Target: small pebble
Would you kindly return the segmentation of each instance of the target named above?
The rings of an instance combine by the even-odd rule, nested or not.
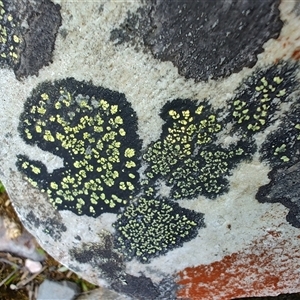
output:
[[[25,265],[28,270],[32,273],[36,273],[41,271],[42,267],[42,264],[40,262],[29,260],[31,259],[26,259],[25,261]]]

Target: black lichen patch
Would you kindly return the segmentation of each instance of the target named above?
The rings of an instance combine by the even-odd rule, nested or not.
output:
[[[260,187],[256,196],[259,202],[263,203],[267,202],[272,203],[280,202],[290,210],[286,218],[289,223],[295,227],[300,228],[300,188],[299,184],[300,172],[300,162],[298,162],[290,167],[286,167],[275,169],[269,174],[269,178],[271,179],[270,183],[264,186]]]
[[[299,100],[292,105],[290,109],[286,114],[281,123],[279,127],[276,131],[270,133],[267,137],[260,150],[261,155],[261,159],[266,161],[271,164],[272,167],[277,167],[290,166],[294,164],[300,160],[300,102]]]
[[[53,4],[50,0],[34,1],[29,0],[21,1],[10,1],[2,0],[0,3],[0,31],[0,60],[2,65],[6,65],[10,67],[14,70],[15,74],[18,79],[32,75],[37,75],[39,70],[44,66],[47,66],[52,60],[52,54],[58,29],[61,24],[60,6]]]
[[[78,235],[74,237],[76,240],[81,241],[81,237]]]
[[[178,204],[163,198],[145,198],[141,197],[127,206],[122,214],[118,216],[118,220],[114,224],[116,231],[116,239],[115,243],[118,250],[123,253],[126,259],[130,260],[134,257],[142,263],[148,263],[151,258],[164,254],[174,248],[180,247],[186,242],[196,237],[198,233],[199,228],[204,227],[203,214],[194,212],[187,209],[181,208]]]
[[[24,32],[23,38],[25,42],[25,47],[21,54],[21,59],[19,68],[15,71],[17,78],[25,77],[32,75],[38,75],[38,71],[44,66],[50,65],[48,64],[52,62],[52,54],[58,30],[61,25],[62,19],[60,13],[60,7],[58,4],[54,4],[48,0],[36,1],[34,5],[26,5],[26,10],[28,27]]]
[[[148,31],[151,25],[150,22],[150,18],[145,18],[150,12],[150,6],[143,6],[138,9],[135,13],[128,11],[127,16],[123,23],[120,26],[120,28],[116,28],[111,31],[110,40],[114,42],[116,46],[123,43],[129,43],[134,46],[138,49],[142,48],[143,42],[143,37]]]
[[[253,148],[248,141],[242,141],[226,148],[215,143],[217,139],[217,133],[221,131],[223,126],[219,118],[219,112],[212,109],[209,104],[205,101],[198,104],[190,100],[184,100],[178,99],[166,104],[162,109],[161,116],[165,122],[162,129],[162,133],[159,140],[151,143],[142,158],[149,164],[145,172],[147,178],[145,181],[146,185],[156,185],[153,183],[159,179],[164,180],[166,185],[171,187],[171,197],[174,199],[185,198],[193,198],[201,194],[210,198],[214,198],[228,190],[228,181],[226,177],[241,159],[247,159],[253,150]]]
[[[58,220],[54,218],[47,218],[46,220],[42,220],[34,215],[32,211],[26,215],[26,220],[36,228],[38,228],[41,226],[45,227],[44,232],[51,236],[55,241],[61,240],[61,234],[62,232],[66,232],[67,230],[66,226],[61,222]]]
[[[16,14],[16,12],[11,9],[10,5],[10,1],[5,0],[1,0],[0,3],[0,62],[1,66],[8,66],[16,70],[19,66],[20,58],[20,53],[24,45],[24,41],[22,39],[22,33],[19,26],[20,20]]]
[[[280,12],[278,8],[280,1],[267,0],[258,2],[245,0],[232,2],[224,1],[209,1],[205,0],[187,1],[159,0],[147,0],[141,11],[138,11],[134,14],[130,13],[124,22],[119,28],[112,31],[111,38],[116,44],[133,40],[142,35],[145,46],[153,53],[154,57],[164,61],[171,61],[178,69],[179,73],[187,78],[192,78],[198,81],[210,78],[215,79],[228,76],[233,73],[238,72],[244,67],[253,67],[257,60],[257,54],[263,52],[263,46],[268,40],[279,36],[283,23],[280,19]]]
[[[281,107],[281,103],[288,101],[291,93],[296,89],[298,81],[296,80],[296,76],[299,71],[297,64],[289,62],[279,62],[279,63],[258,71],[253,75],[249,76],[240,86],[236,92],[236,96],[229,101],[229,122],[233,121],[233,131],[240,131],[245,132],[248,137],[258,132],[262,131],[276,120],[275,114]]]
[[[120,283],[116,283],[111,286],[118,292],[123,293],[124,293],[134,298],[134,299],[149,300],[154,300],[158,299],[159,295],[158,287],[154,285],[151,279],[144,276],[143,275],[138,277],[128,274],[124,277],[125,284]]]
[[[116,252],[113,248],[113,242],[112,237],[108,234],[101,234],[103,241],[102,243],[83,243],[79,249],[75,247],[69,251],[72,258],[82,264],[89,264],[100,272],[99,277],[104,275],[106,279],[110,281],[115,283],[123,280],[125,275],[124,269],[125,267],[123,261],[122,255]]]
[[[139,160],[141,144],[137,134],[137,122],[136,115],[123,94],[82,82],[79,82],[72,78],[58,81],[42,83],[35,89],[25,103],[24,110],[20,117],[19,130],[22,138],[30,145],[36,145],[43,150],[50,152],[64,159],[64,167],[48,173],[46,166],[42,162],[29,159],[26,155],[18,155],[17,166],[31,184],[47,194],[52,205],[59,210],[70,210],[79,215],[84,214],[95,217],[105,212],[118,212],[119,208],[125,206],[138,190],[139,175],[138,171],[140,164]]]

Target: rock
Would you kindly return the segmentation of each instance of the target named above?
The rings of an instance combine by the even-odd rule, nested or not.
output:
[[[19,227],[11,220],[4,216],[0,216],[0,251],[5,251],[13,253],[17,255],[37,261],[41,261],[44,260],[45,256],[43,253],[39,252],[36,246],[35,238],[29,233],[25,230],[21,231]]]
[[[42,268],[42,264],[40,262],[29,260],[31,259],[26,259],[25,261],[25,265],[30,272],[32,273],[36,273],[40,272]]]
[[[37,300],[48,300],[53,299],[60,300],[70,300],[74,299],[75,295],[79,293],[80,289],[75,283],[67,281],[55,282],[56,281],[45,280],[40,286],[38,292]]]
[[[299,292],[299,199],[297,186],[298,172],[291,169],[299,160],[300,100],[300,21],[294,1],[266,1],[256,4],[248,0],[215,2],[202,0],[173,2],[157,0],[133,1],[124,3],[113,1],[96,1],[76,2],[43,0],[37,7],[31,6],[35,14],[27,21],[27,14],[12,8],[10,1],[1,0],[0,21],[7,34],[1,37],[0,70],[0,175],[16,210],[25,227],[51,256],[90,282],[136,299],[225,299]],[[23,50],[22,45],[32,45],[28,48],[42,52],[45,38],[48,42],[44,55],[32,60],[35,52]],[[20,62],[13,59],[18,53],[22,56]],[[36,1],[24,0],[22,6]],[[35,37],[41,37],[35,49]],[[46,26],[53,19],[53,27]],[[10,227],[12,235],[17,232]]]
[[[101,288],[103,287],[96,289],[91,291],[87,293],[82,293],[80,296],[76,297],[76,300],[97,300],[101,299],[110,300],[129,300],[133,299],[129,297],[128,296],[119,294],[113,291],[106,288]]]

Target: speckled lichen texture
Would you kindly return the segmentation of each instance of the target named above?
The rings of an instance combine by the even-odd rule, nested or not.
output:
[[[288,240],[289,249],[299,249],[300,206],[298,185],[300,132],[299,106],[300,92],[300,32],[299,9],[295,1],[265,1],[255,8],[250,1],[226,2],[222,5],[211,6],[208,1],[187,1],[186,6],[170,6],[170,1],[135,1],[131,2],[109,1],[2,1],[0,5],[1,13],[0,52],[0,136],[2,144],[0,150],[0,177],[8,189],[13,203],[24,224],[52,256],[93,283],[109,286],[135,299],[176,299],[176,294],[193,300],[192,292],[201,295],[200,279],[192,274],[194,269],[205,272],[218,262],[234,269],[233,257],[240,258],[239,266],[261,262],[247,256],[252,250],[258,258],[261,252],[254,250],[263,243],[267,232],[280,232],[265,239],[267,245],[276,245],[271,270],[300,268],[296,255],[291,252],[288,260],[278,254]],[[249,287],[237,296],[266,295],[300,291],[296,277],[281,272],[275,288],[258,288],[255,294]],[[29,3],[33,11],[16,13],[16,5]],[[221,299],[227,299],[226,289],[218,292]],[[252,281],[262,279],[253,274]],[[241,284],[246,285],[248,279],[244,277]],[[232,276],[235,285],[238,277]]]
[[[39,69],[47,65],[52,62],[52,52],[54,48],[54,44],[58,29],[61,24],[60,6],[55,4],[49,0],[33,1],[35,0],[27,0],[15,1],[1,0],[0,3],[0,53],[0,65],[13,69],[18,79],[26,77],[30,75],[38,75]]]

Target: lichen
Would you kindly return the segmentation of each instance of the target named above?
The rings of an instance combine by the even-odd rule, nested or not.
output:
[[[274,203],[279,202],[289,209],[286,219],[294,227],[300,228],[300,207],[299,186],[298,182],[300,171],[300,154],[299,150],[300,144],[300,110],[299,89],[294,95],[296,97],[290,97],[291,104],[288,109],[284,114],[280,114],[277,119],[278,127],[269,133],[259,150],[261,161],[270,165],[272,169],[267,176],[271,179],[269,183],[260,187],[256,195],[256,199],[262,203]],[[288,71],[282,75],[285,81],[287,97],[296,89],[299,82],[294,75],[299,73],[299,64],[290,65]]]
[[[280,17],[279,0],[266,0],[258,2],[248,1],[235,1],[231,2],[198,0],[190,1],[156,0],[145,0],[140,8],[135,12],[130,12],[122,23],[111,31],[111,39],[117,45],[123,43],[134,44],[134,48],[139,51],[150,51],[154,58],[164,61],[170,61],[178,70],[179,74],[187,78],[192,78],[197,81],[227,77],[233,73],[237,73],[244,67],[253,67],[257,61],[257,55],[264,51],[263,45],[270,39],[279,37],[283,23]]]
[[[9,2],[5,0],[1,0],[0,3],[0,61],[1,65],[6,65],[14,69],[19,63],[20,59],[20,50],[22,49],[23,43],[19,27],[19,23],[20,21],[15,14],[12,13],[9,8]]]
[[[270,163],[272,167],[278,167],[289,166],[297,162],[300,158],[299,150],[300,144],[300,102],[298,99],[297,102],[291,105],[290,109],[285,115],[282,119],[278,129],[268,135],[265,141],[262,145],[260,151],[261,155],[261,159]]]
[[[116,229],[116,243],[118,250],[124,254],[127,260],[131,260],[134,257],[142,263],[147,263],[152,258],[164,254],[174,248],[181,247],[183,243],[192,239],[197,236],[199,227],[204,227],[203,214],[182,208],[178,204],[163,198],[140,197],[125,208],[124,212],[120,215],[114,225]]]
[[[223,127],[221,121],[218,121],[219,116],[219,112],[213,110],[209,104],[205,101],[198,104],[190,100],[185,100],[177,99],[166,104],[162,109],[161,116],[165,122],[163,126],[160,139],[150,144],[142,158],[149,164],[145,172],[147,177],[146,184],[151,184],[160,179],[165,181],[166,185],[172,187],[170,196],[174,199],[185,198],[193,198],[201,194],[210,198],[214,198],[228,190],[228,181],[226,177],[240,160],[249,157],[252,147],[247,143],[240,142],[237,144],[224,147],[216,143],[217,135]]]
[[[17,80],[30,75],[38,75],[38,71],[44,66],[48,65],[52,60],[52,53],[54,49],[54,45],[58,29],[61,24],[60,6],[51,2],[50,0],[32,1],[28,0],[20,1],[14,1],[0,0],[0,62],[1,66],[8,67],[14,70]]]
[[[279,63],[259,70],[252,75],[248,77],[244,81],[235,92],[236,96],[228,102],[229,106],[229,122],[233,121],[233,131],[241,131],[248,136],[250,136],[265,129],[276,120],[275,114],[281,108],[281,104],[288,101],[290,95],[295,89],[297,80],[296,79],[297,70],[296,65],[290,62],[279,62]]]
[[[139,189],[138,183],[139,179],[138,170],[140,166],[139,156],[141,144],[137,134],[136,116],[130,105],[122,94],[69,78],[52,83],[48,82],[41,83],[26,101],[24,111],[20,118],[19,130],[22,138],[30,145],[36,145],[43,150],[50,152],[64,159],[64,167],[48,173],[46,166],[40,161],[33,160],[24,155],[18,155],[17,166],[31,184],[46,193],[53,206],[60,210],[70,210],[79,215],[84,214],[95,217],[105,212],[118,212],[119,208],[125,206]]]
[[[300,167],[300,163],[298,160],[295,164],[278,168],[274,168],[268,175],[270,182],[266,185],[261,186],[258,191],[256,195],[256,199],[261,203],[274,203],[278,202],[285,206],[289,211],[286,217],[287,222],[288,222],[293,226],[300,229],[300,190],[299,185]]]
[[[114,248],[113,243],[113,238],[110,233],[105,232],[100,233],[101,242],[82,243],[80,247],[74,247],[69,250],[70,256],[75,260],[81,264],[85,264],[88,263],[93,266],[93,268],[98,270],[99,274],[97,275],[100,277],[105,275],[106,279],[114,283],[119,283],[126,275],[125,271],[125,267],[122,254],[118,253]]]
[[[180,207],[176,200],[181,199],[194,199],[200,195],[213,199],[229,190],[228,177],[236,166],[243,160],[251,159],[257,149],[255,134],[262,132],[277,119],[282,117],[277,114],[282,104],[291,101],[291,95],[296,89],[298,65],[288,62],[280,62],[274,66],[259,69],[246,79],[235,91],[236,96],[228,101],[228,112],[223,109],[213,109],[208,100],[194,101],[187,99],[178,99],[167,102],[162,108],[160,115],[164,122],[159,138],[146,146],[141,156],[141,144],[137,132],[137,117],[124,95],[119,93],[70,78],[53,82],[44,82],[36,88],[26,102],[20,120],[19,130],[22,138],[30,145],[36,145],[43,150],[63,158],[64,166],[49,173],[45,164],[23,155],[18,155],[17,166],[31,184],[46,194],[54,207],[60,210],[70,210],[79,215],[84,214],[95,217],[105,212],[117,213],[117,220],[113,225],[115,229],[114,239],[116,249],[123,254],[125,260],[136,259],[142,263],[147,263],[152,259],[178,247],[196,237],[199,229],[205,226],[202,213]],[[278,130],[269,135],[267,143],[260,150],[263,159],[271,154],[277,158],[281,152],[288,157],[297,156],[300,137],[299,105],[297,101],[283,120]],[[235,134],[233,141],[224,143],[220,136]],[[139,171],[142,162],[146,165],[140,181]],[[167,187],[165,196],[161,190],[162,184]],[[282,140],[283,132],[288,132]],[[281,155],[280,159],[286,162]]]

